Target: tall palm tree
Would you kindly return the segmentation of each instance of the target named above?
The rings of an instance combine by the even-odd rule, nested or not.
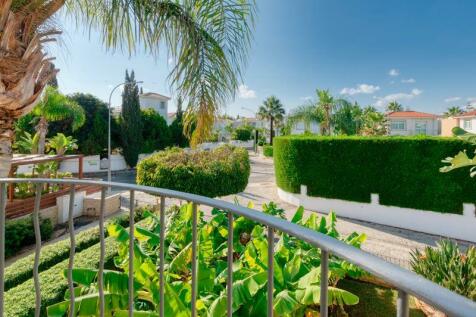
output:
[[[308,132],[311,130],[311,124],[315,122],[319,123],[322,119],[322,116],[314,104],[305,104],[307,105],[302,105],[293,110],[287,118],[286,124],[289,126],[290,130],[299,123],[303,121],[305,131]]]
[[[139,45],[154,56],[158,55],[160,44],[165,46],[176,62],[170,74],[171,85],[177,89],[177,94],[188,104],[185,119],[186,129],[190,134],[192,121],[196,123],[196,128],[191,136],[193,145],[205,139],[210,132],[219,107],[235,95],[251,39],[255,10],[255,0],[117,0],[113,1],[95,0],[6,0],[0,2],[0,178],[8,175],[11,162],[11,148],[14,131],[14,121],[35,107],[46,84],[59,71],[51,67],[52,58],[44,52],[44,43],[56,41],[60,33],[53,20],[57,12],[62,8],[80,24],[99,32],[106,47],[112,50],[126,50],[131,54],[135,53]]]
[[[348,135],[353,135],[358,134],[362,125],[362,110],[360,106],[356,102],[352,103],[347,100],[343,99],[338,99],[336,102],[336,109],[332,119],[332,123],[337,134]]]
[[[82,126],[85,122],[85,113],[83,108],[66,96],[62,94],[54,87],[48,86],[45,91],[41,99],[35,107],[34,106],[33,112],[38,118],[38,122],[36,128],[39,137],[38,148],[38,153],[42,154],[45,152],[46,138],[48,131],[48,123],[68,119],[70,119],[72,130],[74,131]]]
[[[464,112],[462,108],[458,106],[452,106],[454,107],[449,107],[445,113],[443,114],[447,117],[453,117],[462,114]]]
[[[386,107],[386,111],[389,112],[393,112],[402,111],[404,110],[403,106],[396,101],[395,100],[390,102],[389,102]]]
[[[317,108],[322,114],[322,119],[320,127],[322,135],[331,135],[331,125],[333,112],[336,106],[335,101],[333,97],[328,90],[321,90],[317,89],[316,91],[318,99],[317,104]]]
[[[274,123],[282,121],[285,113],[285,110],[282,104],[278,98],[274,96],[269,96],[263,103],[260,107],[257,114],[259,118],[269,120],[270,124],[270,144],[273,145],[274,129]]]

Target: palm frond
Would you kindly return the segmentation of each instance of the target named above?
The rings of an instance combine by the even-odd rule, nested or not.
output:
[[[254,0],[185,0],[179,1],[165,0],[159,1],[119,0],[106,1],[100,0],[68,0],[67,4],[68,10],[78,21],[100,31],[104,43],[108,48],[126,50],[131,54],[135,52],[139,45],[153,55],[157,55],[162,43],[166,46],[176,63],[169,76],[171,85],[177,89],[177,95],[188,105],[184,129],[191,134],[192,124],[196,124],[192,137],[192,145],[202,141],[209,135],[214,119],[222,105],[234,98],[252,37],[251,30],[254,24],[255,6]]]

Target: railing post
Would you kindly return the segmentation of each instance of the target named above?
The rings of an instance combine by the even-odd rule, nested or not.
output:
[[[273,317],[273,304],[274,282],[274,229],[268,225],[268,235],[267,233],[268,239],[268,277],[267,300],[267,317]]]
[[[5,215],[7,198],[6,193],[6,183],[0,183],[0,317],[4,317],[4,287],[5,275],[4,273],[5,265]]]
[[[160,200],[160,286],[159,293],[160,291],[159,314],[160,317],[165,317],[164,300],[165,302],[165,291],[164,286],[165,288],[164,278],[165,280],[164,272],[165,250],[165,232],[166,228],[165,217],[165,197],[161,195]]]
[[[409,300],[408,295],[406,292],[402,290],[398,290],[397,307],[397,317],[409,317]]]
[[[104,219],[105,201],[107,188],[102,187],[101,191],[100,214],[99,222],[100,242],[100,258],[98,276],[99,303],[99,311],[100,317],[104,317],[105,304],[104,301],[104,278],[103,274],[104,270],[105,250],[104,231]]]
[[[41,236],[39,220],[39,213],[41,200],[42,190],[42,183],[38,183],[36,186],[36,191],[34,207],[33,216],[33,221],[35,237],[35,253],[33,273],[34,278],[35,294],[35,317],[39,317],[41,310],[41,291],[39,277],[39,263],[41,248]]]
[[[192,317],[196,317],[197,315],[196,311],[197,289],[197,220],[198,217],[197,212],[197,205],[194,203],[192,203],[192,293],[191,305],[192,313]]]
[[[74,220],[73,216],[75,195],[75,186],[76,185],[72,184],[70,189],[68,222],[69,226],[70,246],[70,250],[68,268],[68,275],[67,273],[68,280],[68,284],[70,295],[70,307],[69,316],[72,317],[74,316],[75,304],[75,298],[72,272],[74,264],[75,248]]]
[[[232,317],[233,311],[233,224],[234,220],[233,215],[230,210],[228,213],[228,230],[227,253],[227,316]]]
[[[129,290],[128,295],[129,317],[133,317],[134,303],[134,229],[134,209],[135,205],[134,203],[135,191],[131,189],[130,194],[130,198],[129,221],[129,262],[128,289]]]
[[[328,315],[328,264],[329,254],[327,250],[321,249],[321,261],[320,265],[321,269],[320,294],[320,317],[327,317]]]

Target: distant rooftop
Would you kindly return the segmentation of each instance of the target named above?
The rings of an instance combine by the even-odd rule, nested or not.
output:
[[[476,116],[476,110],[470,110],[472,111],[465,112],[459,115],[455,116],[456,117],[471,117]]]
[[[438,116],[434,114],[427,113],[415,111],[394,111],[396,112],[391,112],[387,114],[387,117],[394,118],[437,118]]]
[[[146,92],[148,93],[144,93],[139,96],[148,97],[150,97],[159,99],[163,99],[170,100],[171,98],[167,96],[152,92]]]

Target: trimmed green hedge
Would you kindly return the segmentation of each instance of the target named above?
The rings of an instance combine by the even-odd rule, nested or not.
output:
[[[273,146],[271,145],[264,145],[263,148],[263,155],[266,157],[273,157]]]
[[[139,163],[137,169],[137,184],[170,189],[211,197],[223,196],[242,192],[247,186],[250,173],[250,164],[247,150],[245,149],[225,145],[211,151],[197,151],[187,152],[181,149],[175,148],[157,153]]]
[[[63,274],[64,270],[68,268],[68,264],[69,258],[59,263],[47,270],[39,274],[41,289],[41,297],[42,301],[41,310],[41,316],[46,316],[46,307],[63,300],[64,294],[68,287],[67,280]],[[25,317],[34,316],[35,304],[35,295],[33,278],[5,292],[5,316],[14,317]],[[99,268],[100,246],[101,245],[97,244],[76,254],[74,264],[75,268]],[[117,253],[117,246],[114,238],[107,238],[105,241],[105,263],[110,262]]]
[[[20,284],[33,277],[33,270],[35,253],[33,253],[16,261],[6,268],[5,273],[5,291]],[[70,246],[70,240],[69,238],[41,248],[39,270],[41,272],[62,261],[69,258]],[[79,252],[99,242],[99,228],[95,227],[78,233],[75,237],[76,247],[75,251]],[[129,213],[112,218],[106,222],[106,226],[110,223],[115,223],[125,227],[129,227]],[[135,223],[143,219],[143,208],[137,208],[135,211]]]
[[[7,221],[5,225],[5,235],[6,239],[5,244],[5,256],[9,257],[15,254],[24,247],[31,245],[35,243],[35,236],[33,224],[32,217],[25,217],[27,218],[16,219]],[[53,231],[53,227],[50,219],[40,219],[40,231],[42,240],[48,240],[51,236]]]
[[[35,254],[34,253],[18,260],[5,269],[5,289],[6,291],[33,277],[33,270]],[[46,246],[41,249],[39,267],[40,272],[45,270],[69,257],[70,247],[70,240],[66,239],[50,245]],[[95,244],[99,241],[99,228],[94,228],[83,232],[76,235],[76,252],[79,252]]]
[[[462,203],[476,203],[476,181],[468,176],[468,171],[463,169],[448,173],[440,173],[439,168],[444,165],[441,161],[448,156],[452,156],[465,149],[472,152],[476,147],[459,139],[436,137],[327,137],[305,136],[276,137],[274,145],[274,157],[277,185],[288,192],[299,193],[301,184],[307,186],[308,195],[362,202],[370,202],[370,193],[379,193],[381,204],[449,213],[462,214]]]

